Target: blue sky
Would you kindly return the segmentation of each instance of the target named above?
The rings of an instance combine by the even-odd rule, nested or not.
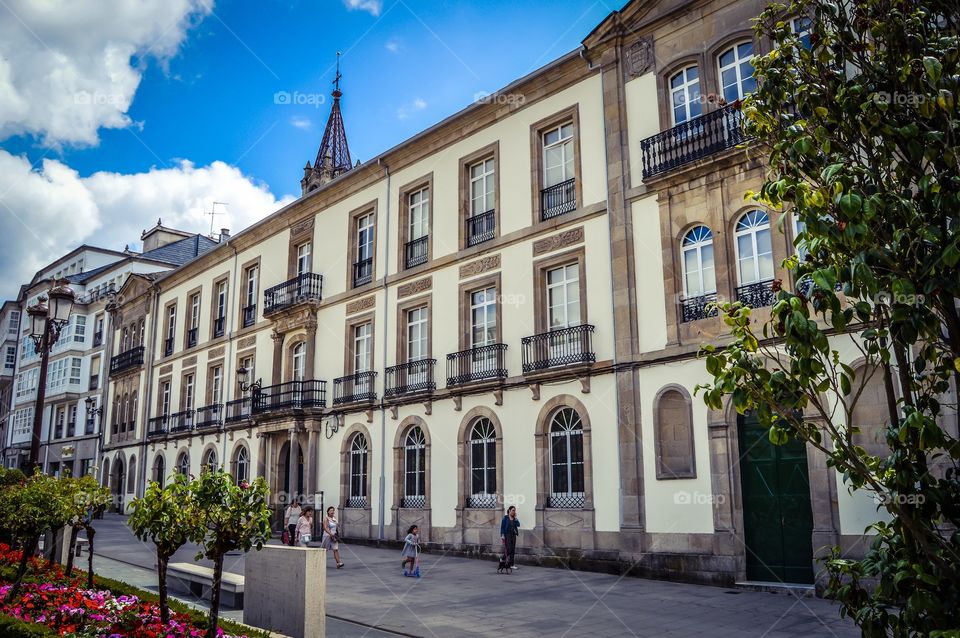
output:
[[[247,0],[72,0],[64,3],[6,0],[0,4],[0,275],[0,297],[9,297],[40,268],[83,242],[115,249],[139,249],[140,232],[163,218],[164,224],[195,232],[209,232],[212,202],[226,202],[215,222],[236,232],[298,197],[303,164],[315,158],[329,110],[336,51],[342,51],[342,107],[352,158],[366,161],[472,103],[480,93],[492,92],[578,47],[582,39],[621,3],[556,0],[549,2],[453,2],[401,0]],[[299,104],[275,102],[279,92],[298,97]]]

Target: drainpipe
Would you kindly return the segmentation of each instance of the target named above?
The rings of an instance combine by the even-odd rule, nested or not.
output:
[[[382,287],[384,296],[382,328],[384,337],[382,341],[382,366],[384,374],[387,366],[388,351],[386,338],[389,314],[387,307],[388,290],[387,281],[387,274],[389,270],[389,239],[391,191],[390,193],[391,179],[389,167],[381,158],[377,162],[384,167],[386,178],[386,202],[385,211],[386,222],[385,227],[387,231],[384,240],[384,274]],[[385,528],[384,524],[385,512],[385,467],[386,445],[386,420],[385,409],[381,398],[380,412],[381,416],[380,429],[380,466],[378,511],[379,515],[378,528],[378,539],[385,540]]]
[[[150,291],[153,295],[153,307],[151,319],[149,354],[145,358],[145,378],[144,399],[138,407],[139,411],[143,416],[143,441],[141,451],[141,458],[140,479],[136,488],[136,493],[140,499],[144,496],[148,470],[147,452],[148,446],[146,433],[148,426],[148,417],[152,403],[152,384],[155,354],[155,343],[156,345],[158,315],[160,311],[159,304],[160,291],[156,284],[152,284]]]
[[[221,389],[221,399],[223,407],[221,414],[221,422],[223,446],[222,451],[223,466],[226,470],[230,466],[226,463],[228,459],[227,440],[225,429],[226,403],[227,389],[232,387],[234,351],[234,331],[229,308],[232,306],[229,302],[225,304],[225,324],[231,329],[225,330],[227,337],[227,343],[224,367],[223,385]],[[230,285],[228,289],[228,295],[232,295],[238,299],[237,278],[238,252],[231,237],[226,242],[233,252],[233,266]],[[252,465],[252,448],[248,462]]]

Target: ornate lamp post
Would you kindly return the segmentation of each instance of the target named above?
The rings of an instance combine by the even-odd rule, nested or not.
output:
[[[101,418],[103,411],[103,407],[93,407],[97,404],[95,400],[92,396],[85,399],[86,411],[88,418],[95,418],[97,427],[97,443],[94,456],[94,461],[97,465],[94,469],[94,476],[96,479],[96,473],[99,463],[99,459],[102,437],[102,427]]]
[[[41,357],[30,453],[28,465],[32,473],[37,466],[39,455],[48,363],[50,351],[58,339],[63,328],[69,320],[75,296],[72,290],[64,284],[54,285],[47,294],[47,298],[41,297],[36,305],[28,307],[26,311],[30,320],[30,336],[34,343],[36,351]]]
[[[260,394],[262,387],[262,379],[258,379],[250,384],[248,381],[250,371],[244,367],[240,367],[237,371],[237,376],[240,386],[241,392],[251,391],[254,398]]]

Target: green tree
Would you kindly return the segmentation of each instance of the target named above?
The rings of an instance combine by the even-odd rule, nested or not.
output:
[[[769,322],[758,333],[747,308],[725,303],[721,310],[733,340],[723,347],[703,347],[711,383],[700,388],[709,407],[720,408],[727,396],[739,413],[755,412],[776,444],[795,436],[821,451],[849,489],[873,492],[888,515],[868,529],[875,536],[864,560],[849,560],[835,547],[825,563],[829,595],[839,600],[841,613],[851,615],[866,636],[956,635],[960,626],[960,492],[957,469],[960,453],[956,405],[960,373],[960,195],[956,98],[960,82],[960,7],[955,0],[798,0],[785,5],[771,5],[757,21],[756,34],[775,43],[770,53],[753,59],[759,88],[744,101],[745,130],[768,155],[770,168],[756,201],[796,216],[805,228],[797,235],[806,257],[788,259],[785,264],[800,284],[796,290],[779,289]],[[880,375],[886,395],[886,454],[871,455],[858,442],[854,410],[868,377],[851,369],[851,350]],[[810,17],[809,37],[798,37],[789,18]]]
[[[230,551],[240,550],[247,552],[254,547],[259,551],[271,536],[267,483],[261,476],[251,484],[244,482],[237,485],[230,474],[222,470],[204,470],[191,487],[202,522],[202,529],[194,540],[203,548],[196,558],[206,557],[214,562],[208,635],[214,637],[217,633],[224,556]]]
[[[96,532],[92,524],[93,513],[98,507],[110,504],[111,496],[109,489],[101,486],[93,476],[88,475],[79,478],[65,477],[60,479],[67,496],[70,509],[68,519],[68,524],[71,528],[70,537],[70,547],[74,548],[79,531],[85,531],[88,543],[88,563],[87,586],[92,589],[94,575],[93,564],[94,537]],[[74,554],[72,550],[68,556],[66,575],[71,576],[73,571]]]
[[[4,486],[0,500],[0,527],[6,530],[16,539],[23,554],[15,579],[7,596],[7,602],[12,602],[19,594],[28,566],[29,559],[36,551],[41,535],[48,531],[62,528],[69,521],[70,509],[70,498],[61,481],[38,471],[34,475],[19,482]]]
[[[158,569],[159,601],[162,621],[165,625],[169,620],[167,585],[167,570],[170,558],[184,545],[203,533],[203,522],[186,475],[176,473],[171,481],[164,487],[157,482],[150,482],[143,497],[131,502],[131,513],[127,522],[136,537],[142,541],[155,543]]]

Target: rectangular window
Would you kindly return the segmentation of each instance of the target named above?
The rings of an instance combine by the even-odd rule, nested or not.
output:
[[[21,312],[18,310],[12,310],[9,316],[8,333],[16,334],[19,330],[19,326],[21,317]]]
[[[69,383],[73,385],[78,385],[81,381],[81,367],[82,359],[75,357],[71,358]]]
[[[227,290],[227,285],[226,281],[222,281],[217,284],[216,303],[216,317],[221,319],[225,317],[226,312]]]
[[[429,199],[430,197],[429,188],[423,188],[409,194],[408,199],[409,240],[411,241],[426,237],[429,233]]]
[[[494,158],[488,158],[469,167],[469,176],[470,206],[469,213],[471,217],[494,210],[495,205],[494,194],[495,183],[494,178]]]
[[[306,242],[297,246],[297,257],[296,259],[297,277],[311,272],[312,265],[311,252],[311,242]]]
[[[477,348],[495,343],[497,338],[496,311],[496,288],[491,287],[486,289],[473,292],[470,296],[470,316],[471,320],[470,347]]]
[[[256,303],[257,287],[258,269],[255,265],[247,269],[246,274],[245,307],[255,307]]]
[[[256,379],[254,368],[254,358],[248,356],[240,359],[240,368],[247,370],[247,379],[251,382]],[[238,396],[242,394],[240,387],[240,379],[237,377],[237,387],[238,389],[237,394]]]
[[[160,410],[161,415],[168,415],[170,411],[171,388],[171,384],[168,380],[161,384],[160,401]]]
[[[176,307],[177,306],[173,305],[168,308],[167,327],[167,339],[173,340],[175,336],[176,324]]]
[[[543,144],[544,189],[567,181],[574,178],[574,163],[573,122],[568,122],[545,131],[542,136]]]
[[[555,330],[580,325],[580,300],[579,271],[578,264],[575,263],[548,270],[546,274],[547,309],[548,330]]]
[[[184,410],[194,410],[194,374],[189,374],[184,377],[184,396],[183,394],[184,401],[183,406]]]
[[[372,212],[361,216],[356,219],[356,232],[355,243],[356,259],[354,264],[353,285],[358,286],[372,282],[373,272],[374,216]]]
[[[211,376],[211,394],[212,404],[217,404],[221,403],[222,395],[223,367],[219,366],[213,368]]]
[[[191,297],[191,305],[190,328],[195,329],[199,328],[200,306],[200,294],[196,294]]]
[[[372,366],[372,325],[370,322],[358,325],[354,329],[354,373],[366,372],[370,370]]]
[[[428,354],[428,308],[425,306],[407,311],[407,361],[415,361],[427,358]]]
[[[82,344],[85,340],[86,316],[82,315],[74,315],[74,320],[75,322],[73,340]]]
[[[4,367],[7,369],[14,369],[16,361],[16,346],[7,346],[5,350],[5,356]]]

